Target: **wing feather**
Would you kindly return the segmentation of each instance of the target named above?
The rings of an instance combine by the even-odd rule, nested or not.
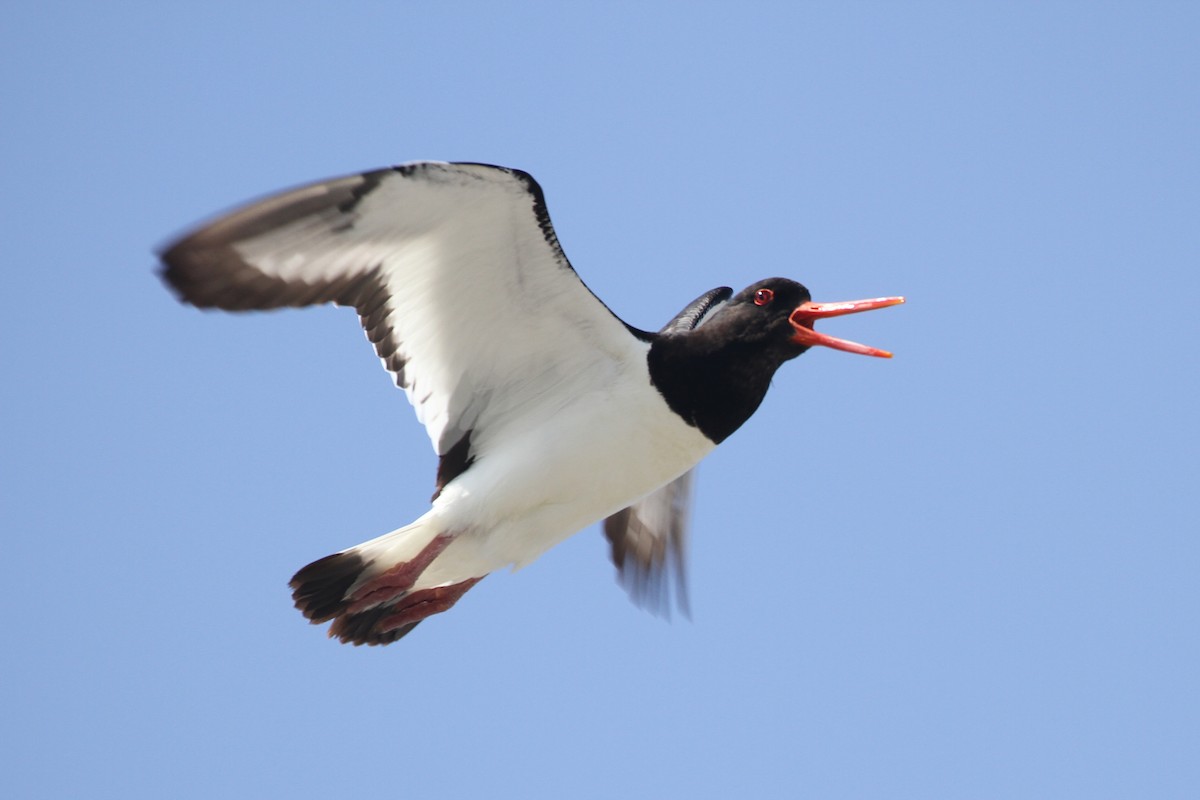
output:
[[[161,251],[164,279],[184,301],[203,308],[256,310],[330,303],[355,308],[379,358],[407,395],[439,455],[445,456],[468,437],[472,448],[487,446],[489,425],[516,424],[523,415],[537,414],[553,391],[591,392],[645,355],[635,333],[599,301],[578,278],[559,246],[539,185],[527,173],[488,165],[421,162],[310,184],[251,203],[188,234]],[[456,453],[456,462],[469,465],[474,453]]]

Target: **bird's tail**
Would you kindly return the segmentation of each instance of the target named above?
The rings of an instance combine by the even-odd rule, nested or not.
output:
[[[440,530],[435,519],[427,515],[414,523],[372,540],[313,562],[297,572],[290,582],[296,607],[314,624],[333,620],[328,635],[353,644],[381,645],[390,643],[404,636],[426,617],[449,609],[468,590],[487,574],[470,574],[472,570],[455,569],[457,559],[444,557],[446,550],[457,538],[455,533]],[[430,570],[436,560],[438,568]]]

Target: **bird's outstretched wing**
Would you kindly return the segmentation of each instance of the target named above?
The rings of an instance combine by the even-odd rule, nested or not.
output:
[[[670,575],[674,573],[675,601],[684,616],[690,616],[686,576],[688,521],[695,470],[693,469],[630,506],[607,518],[603,524],[604,533],[610,544],[612,559],[618,570],[618,577],[635,603],[655,613],[669,616],[671,606]],[[732,295],[732,289],[719,286],[693,301],[659,332],[665,334],[691,330],[701,324]]]
[[[355,308],[382,363],[407,395],[439,455],[438,490],[469,466],[500,428],[531,422],[523,417],[545,412],[540,399],[596,391],[618,371],[644,359],[645,345],[578,278],[558,244],[539,185],[525,172],[486,165],[419,162],[311,184],[259,200],[209,223],[162,249],[163,277],[182,300],[202,308],[253,310],[331,303]]]

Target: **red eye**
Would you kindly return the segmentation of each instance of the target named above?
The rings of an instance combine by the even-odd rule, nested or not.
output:
[[[764,288],[756,291],[754,298],[754,303],[759,306],[764,306],[768,304],[773,300],[774,294],[772,290]]]

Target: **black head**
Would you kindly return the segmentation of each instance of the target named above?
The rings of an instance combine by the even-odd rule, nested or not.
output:
[[[893,297],[831,303],[814,303],[806,286],[784,278],[770,278],[758,282],[739,292],[713,318],[710,324],[727,326],[724,336],[762,343],[758,345],[782,356],[781,363],[818,345],[860,354],[891,358],[889,352],[818,333],[812,328],[816,320],[890,306],[903,302],[903,298]],[[728,312],[729,320],[722,319]]]
[[[671,408],[715,442],[720,442],[747,420],[760,404],[774,374],[781,365],[817,345],[869,355],[890,357],[890,353],[818,333],[812,327],[817,319],[879,308],[903,302],[901,297],[837,303],[814,303],[805,286],[784,278],[769,278],[753,284],[735,295],[695,329],[661,335],[652,344],[649,359],[651,379]]]
[[[762,353],[759,357],[767,363],[773,363],[772,371],[784,362],[805,352],[812,345],[794,341],[794,327],[788,320],[794,310],[811,301],[811,296],[806,287],[792,280],[776,277],[759,281],[737,293],[703,326],[704,338],[711,337],[725,345],[739,349],[748,348]]]

